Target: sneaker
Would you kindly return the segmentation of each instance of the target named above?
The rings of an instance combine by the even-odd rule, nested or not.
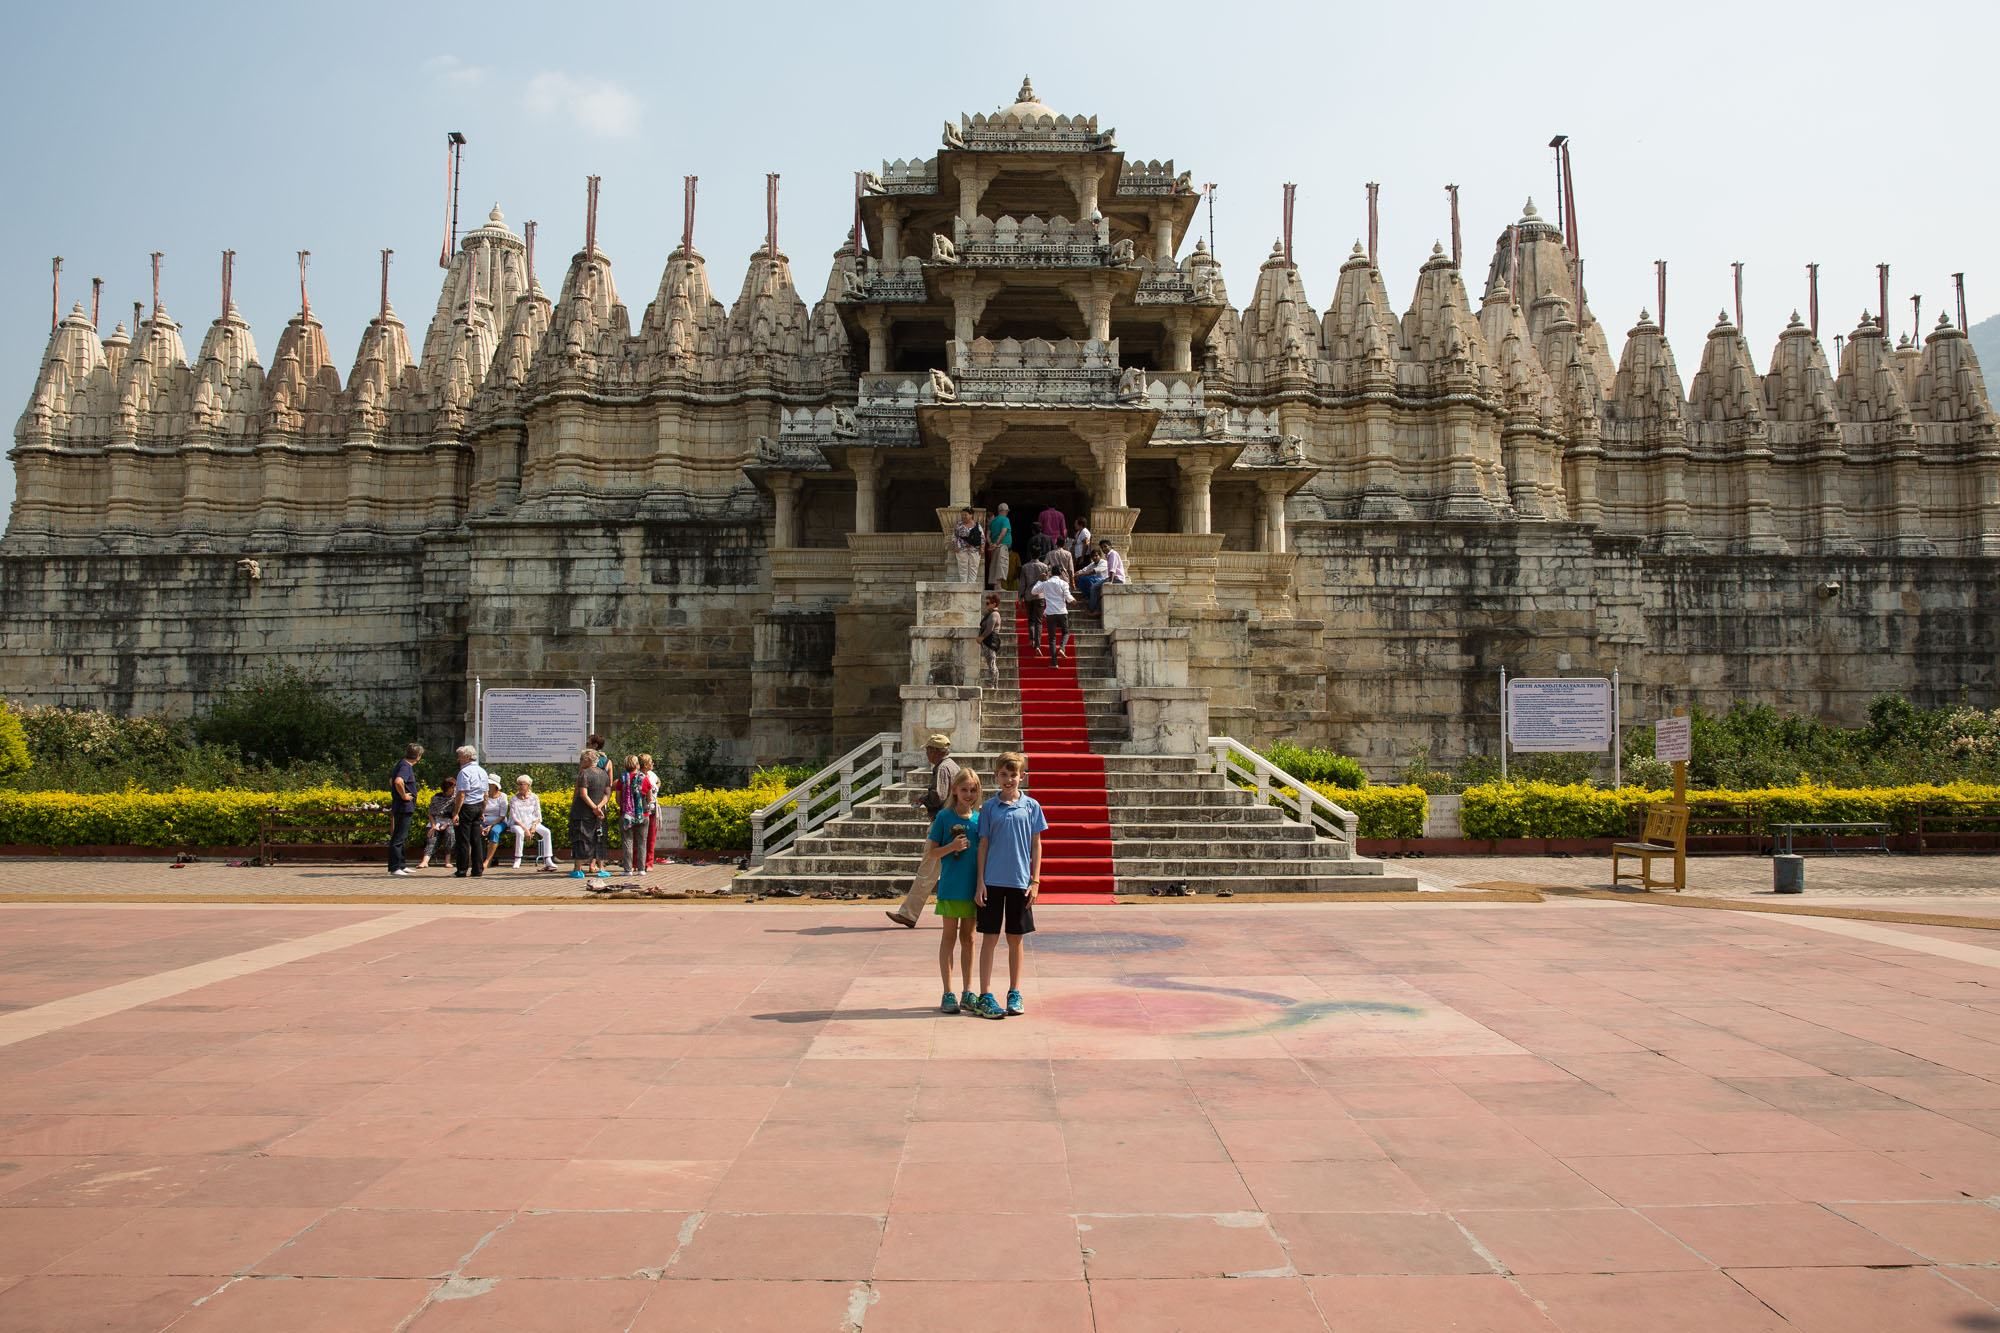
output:
[[[393,872],[397,876],[409,876],[413,873],[410,869],[406,867]]]
[[[914,929],[917,924],[915,920],[905,917],[898,912],[892,910],[885,912],[885,916],[900,926],[909,929]]]
[[[967,1014],[974,1014],[977,1009],[977,999],[973,992],[968,990],[963,992],[960,997],[960,1012]]]
[[[958,1013],[960,1009],[960,1002],[957,996],[951,991],[944,991],[940,1006],[940,1013],[950,1015]]]
[[[606,880],[613,878],[612,872],[607,868],[596,871],[596,878]]]
[[[978,999],[974,1013],[982,1018],[999,1020],[1006,1018],[1006,1012],[990,992],[981,995]]]
[[[1023,1015],[1025,1011],[1021,992],[1017,989],[1010,989],[1007,994],[1006,1001],[1006,1011],[1008,1015],[1013,1016]]]
[[[522,861],[520,858],[515,858],[511,864],[513,870],[520,870],[522,867]]]
[[[577,880],[584,880],[588,878],[587,872],[583,870],[579,869],[571,872],[571,878]]]

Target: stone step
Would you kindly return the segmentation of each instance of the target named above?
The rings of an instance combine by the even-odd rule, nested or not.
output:
[[[1419,882],[1412,876],[1382,874],[1380,862],[1349,862],[1339,874],[1314,873],[1259,876],[1174,876],[1166,878],[1119,875],[1115,884],[1118,898],[1148,898],[1150,889],[1185,887],[1195,892],[1271,893],[1416,891]],[[889,874],[798,875],[767,869],[739,874],[734,882],[737,891],[767,894],[782,887],[807,895],[823,892],[886,900],[900,898],[909,890],[913,873]]]
[[[1113,833],[1109,840],[1117,863],[1161,861],[1199,861],[1211,864],[1352,860],[1346,845],[1329,840],[1251,839],[1148,839]],[[923,853],[927,841],[921,832],[910,830],[902,836],[856,836],[812,834],[800,839],[792,849],[800,856],[912,860]]]

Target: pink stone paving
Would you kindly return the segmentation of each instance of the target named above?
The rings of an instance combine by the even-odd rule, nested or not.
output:
[[[1327,1333],[2000,1329],[2000,934],[1557,899],[1546,903],[1050,908],[1029,949],[1028,1015],[997,1022],[937,1014],[933,932],[887,928],[871,907],[607,905],[15,906],[0,908],[0,1330],[429,1332],[433,1330],[1158,1333],[1167,1329]]]

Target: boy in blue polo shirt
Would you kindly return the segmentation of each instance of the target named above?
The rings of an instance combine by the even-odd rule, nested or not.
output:
[[[1026,761],[1020,753],[1006,752],[999,757],[996,774],[1000,790],[980,809],[975,923],[981,938],[980,973],[981,992],[975,1011],[981,1018],[998,1019],[1025,1012],[1020,987],[1025,935],[1035,930],[1031,907],[1038,888],[1042,854],[1042,835],[1049,826],[1040,804],[1019,789]],[[1009,987],[1005,1009],[997,1003],[991,989],[994,954],[1002,930],[1008,937]]]

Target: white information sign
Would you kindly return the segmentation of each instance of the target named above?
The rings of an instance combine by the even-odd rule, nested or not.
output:
[[[1687,762],[1691,760],[1691,719],[1684,717],[1669,717],[1654,723],[1655,758],[1664,762]]]
[[[1607,752],[1611,747],[1614,727],[1612,681],[1602,678],[1518,678],[1508,681],[1508,745],[1516,752]]]
[[[588,738],[590,712],[588,692],[578,689],[487,689],[481,697],[481,760],[494,763],[573,764]]]

